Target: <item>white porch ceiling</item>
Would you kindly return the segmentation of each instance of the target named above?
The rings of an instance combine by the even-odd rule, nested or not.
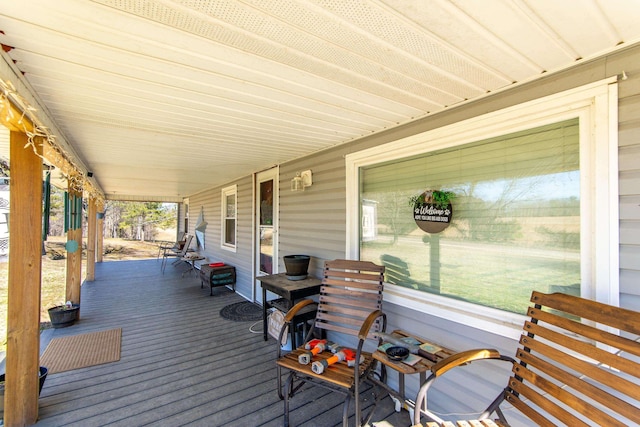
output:
[[[0,42],[7,47],[3,56],[19,73],[45,111],[59,130],[57,137],[67,142],[109,199],[172,201],[292,159],[376,133],[557,70],[640,41],[640,0],[209,0],[0,0]]]

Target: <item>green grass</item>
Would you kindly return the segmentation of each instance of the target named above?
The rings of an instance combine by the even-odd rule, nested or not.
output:
[[[42,277],[40,315],[41,329],[49,327],[49,322],[48,308],[65,303],[66,290],[66,258],[54,259],[65,254],[64,245],[65,240],[61,237],[50,237],[45,246],[47,254],[42,257]],[[131,241],[120,239],[104,239],[104,261],[157,257],[157,243]],[[8,262],[1,262],[0,267],[0,311],[2,315],[0,319],[0,352],[6,351],[7,335],[8,274]],[[82,278],[86,276],[86,260],[83,253],[82,272]]]
[[[380,263],[380,255],[387,253],[404,260],[408,265],[412,283],[396,283],[399,285],[475,303],[482,305],[520,314],[525,314],[532,290],[543,292],[553,292],[555,286],[572,286],[580,283],[579,253],[561,254],[553,250],[541,250],[533,251],[507,245],[466,242],[448,242],[442,241],[439,254],[440,272],[440,290],[431,286],[431,275],[430,246],[419,241],[409,242],[405,240],[402,245],[382,244],[367,244],[361,251],[361,258]]]

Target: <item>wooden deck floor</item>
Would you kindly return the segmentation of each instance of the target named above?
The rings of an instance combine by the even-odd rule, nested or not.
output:
[[[220,317],[219,312],[225,305],[244,300],[227,288],[215,288],[213,297],[209,295],[209,289],[201,289],[199,281],[195,276],[180,278],[181,269],[168,266],[164,275],[160,271],[160,261],[151,260],[105,262],[96,266],[96,281],[85,283],[82,288],[81,320],[71,327],[45,331],[41,339],[43,349],[51,338],[122,327],[122,346],[121,361],[49,375],[41,394],[38,426],[278,426],[282,425],[283,403],[277,398],[275,376],[275,341],[264,342],[261,333],[251,333],[250,328],[253,322],[233,322]],[[342,396],[315,387],[303,391],[292,400],[291,422],[297,426],[341,426]],[[374,420],[386,420],[395,426],[411,425],[407,412],[395,413],[390,397],[386,397],[375,413]],[[261,332],[261,323],[255,329]]]

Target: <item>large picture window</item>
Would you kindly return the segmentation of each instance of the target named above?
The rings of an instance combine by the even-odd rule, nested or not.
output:
[[[360,258],[387,265],[386,282],[400,286],[441,295],[524,315],[531,291],[580,293],[580,187],[578,118],[481,141],[361,168],[360,173],[363,227],[360,240]],[[417,226],[413,214],[415,197],[429,188],[453,193],[451,225],[442,232],[426,233]],[[371,238],[371,226],[367,210],[373,200],[376,208],[375,238]]]
[[[517,337],[532,290],[575,294],[614,305],[618,305],[617,166],[617,87],[611,79],[450,125],[347,156],[347,256],[386,265],[385,301],[504,335]],[[427,232],[414,219],[414,205],[419,196],[434,189],[451,195],[451,221],[449,226],[437,232]]]
[[[222,190],[222,248],[228,250],[235,251],[236,247],[237,221],[237,188],[234,184],[234,186],[227,187]]]

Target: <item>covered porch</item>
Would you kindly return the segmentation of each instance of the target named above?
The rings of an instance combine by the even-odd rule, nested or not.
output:
[[[238,271],[237,294],[260,303],[259,274],[281,271],[283,255],[301,253],[313,256],[312,270],[318,271],[323,261],[340,258],[359,259],[364,226],[358,178],[363,170],[397,157],[393,161],[473,144],[569,119],[579,121],[577,172],[581,175],[579,216],[569,209],[578,227],[557,234],[590,237],[580,240],[576,280],[585,296],[634,309],[640,309],[640,232],[640,68],[639,8],[624,2],[441,2],[382,0],[335,2],[228,1],[214,2],[75,0],[18,2],[4,1],[0,17],[0,146],[11,161],[11,235],[5,408],[5,425],[83,425],[132,424],[280,424],[282,405],[274,394],[273,344],[245,331],[249,325],[227,324],[216,317],[221,307],[242,297],[216,289],[213,297],[193,279],[160,275],[160,263],[101,265],[102,212],[106,200],[171,202],[179,205],[178,232],[196,233],[198,212],[209,226],[201,248],[210,259],[234,265]],[[80,323],[54,336],[123,327],[123,358],[116,363],[49,376],[39,400],[37,378],[28,374],[38,368],[40,307],[43,165],[69,196],[68,266],[66,300],[83,305]],[[462,349],[488,345],[511,354],[520,334],[521,314],[414,289],[403,283],[386,283],[385,305],[390,325]],[[473,167],[455,165],[431,178],[397,175],[408,197],[462,182],[471,209],[484,219],[502,190],[476,195],[466,190],[491,181],[477,169],[478,154],[467,157]],[[295,425],[338,425],[339,396],[314,395],[292,414]],[[394,226],[396,214],[415,225],[406,199],[394,205],[398,191],[391,186],[372,199]],[[407,237],[427,256],[425,237],[381,222],[369,230],[384,235],[387,246]],[[493,160],[520,170],[520,156],[487,156],[487,169]],[[482,395],[483,378],[471,378],[462,387],[475,397]],[[305,192],[288,190],[305,171],[314,183]],[[84,211],[87,225],[86,285],[81,265]],[[474,241],[460,233],[451,242],[471,253]],[[467,394],[455,387],[446,403],[466,404]],[[484,286],[484,278],[472,273],[464,281],[473,290]],[[534,218],[540,230],[557,219],[543,212]],[[413,270],[412,277],[422,284],[438,278]],[[522,159],[535,160],[534,152],[551,152],[537,143]],[[510,277],[501,257],[494,276]],[[532,275],[537,283],[549,284],[557,276]],[[534,256],[548,249],[537,243],[525,251]],[[556,207],[556,199],[544,196],[548,209]],[[508,227],[514,213],[505,210],[504,222]],[[391,407],[377,418],[394,414]],[[502,289],[519,288],[507,282]]]
[[[253,322],[236,322],[220,317],[220,310],[225,306],[245,299],[227,288],[214,288],[212,297],[208,288],[201,289],[199,279],[194,275],[182,277],[182,268],[169,266],[162,275],[159,260],[149,260],[104,262],[97,265],[96,279],[83,284],[81,320],[69,328],[44,330],[41,341],[42,352],[52,338],[119,328],[123,329],[120,361],[48,375],[39,400],[39,419],[36,426],[93,426],[192,425],[196,426],[251,425],[282,426],[283,405],[276,392],[275,365],[276,349],[274,340],[263,341],[260,322],[250,331]],[[330,426],[342,424],[342,396],[314,387],[297,395],[293,400],[292,422],[299,426]],[[411,425],[407,411],[396,413],[391,399],[387,396],[375,411],[374,420],[384,420],[396,426]]]

